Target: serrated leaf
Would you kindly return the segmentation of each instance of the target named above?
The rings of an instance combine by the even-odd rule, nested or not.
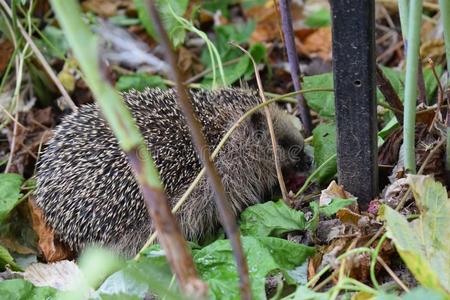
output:
[[[140,73],[136,73],[136,74],[120,76],[115,86],[117,90],[122,91],[127,91],[131,89],[134,89],[138,91],[143,91],[146,87],[150,87],[167,88],[162,77],[155,75],[149,75]]]
[[[274,270],[280,270],[285,271],[293,269],[305,262],[307,258],[314,253],[314,249],[310,247],[288,241],[283,239],[268,237],[258,238],[245,235],[242,239],[244,251],[247,258],[251,280],[252,294],[255,299],[265,299],[265,279],[268,273]],[[198,270],[201,274],[202,278],[207,281],[210,294],[210,299],[240,299],[238,284],[238,278],[231,248],[228,240],[219,240],[200,250],[194,251],[194,258]]]
[[[11,280],[0,281],[0,294],[2,299],[15,300],[21,300],[26,299],[33,300],[52,299],[56,299],[56,289],[49,287],[37,287],[25,280],[21,279],[13,279]]]
[[[313,130],[313,135],[314,157],[315,168],[319,167],[325,162],[332,156],[336,154],[336,128],[335,124],[321,124]],[[337,169],[337,162],[335,158],[322,169],[318,173],[315,179],[321,184],[322,184],[330,180],[336,175]]]
[[[257,204],[248,208],[241,214],[240,223],[241,233],[244,235],[248,235],[262,237],[270,236],[279,237],[288,232],[306,229],[307,222],[303,213],[290,208],[281,200],[277,202],[270,201],[262,204]]]
[[[450,238],[450,202],[447,196],[447,191],[441,184],[426,176],[410,176],[408,180],[413,191],[416,201],[421,213],[419,218],[409,223],[404,216],[389,207],[385,206],[385,215],[389,237],[393,240],[400,255],[416,278],[423,286],[439,291],[444,294],[450,297],[450,245],[448,242]]]
[[[163,24],[175,48],[184,42],[185,34],[185,29],[181,26],[177,20],[173,15],[171,9],[172,9],[175,14],[182,17],[186,11],[188,4],[188,0],[170,0],[166,1],[160,0],[156,0],[155,2]],[[152,20],[147,10],[147,5],[145,0],[134,0],[134,2],[140,21],[141,19],[142,24],[146,30],[154,39],[158,40],[159,39]]]
[[[21,196],[20,189],[21,191],[21,185],[24,179],[20,175],[13,173],[6,174],[0,174],[0,223],[4,221],[9,214],[15,207],[19,203]]]

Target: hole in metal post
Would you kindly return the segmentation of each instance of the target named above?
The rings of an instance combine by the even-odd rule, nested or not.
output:
[[[362,86],[361,85],[361,81],[359,80],[355,80],[353,84],[358,87]]]

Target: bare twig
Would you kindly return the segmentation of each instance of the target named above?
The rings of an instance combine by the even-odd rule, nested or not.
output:
[[[192,138],[198,153],[207,172],[209,181],[215,193],[215,198],[222,223],[230,241],[234,254],[240,279],[241,299],[251,300],[251,296],[250,283],[247,263],[241,243],[240,233],[233,213],[217,170],[211,160],[209,150],[203,134],[201,130],[201,125],[196,116],[189,98],[188,92],[183,84],[183,80],[178,68],[176,56],[171,48],[169,39],[162,24],[160,17],[153,0],[147,1],[149,11],[160,38],[160,42],[164,49],[166,60],[171,67],[169,73],[169,75],[176,85],[176,90],[178,95],[177,99],[191,132]]]
[[[63,97],[64,100],[67,104],[73,111],[77,111],[77,108],[73,101],[65,89],[61,82],[55,74],[50,66],[41,52],[37,47],[30,36],[25,30],[18,20],[16,24],[25,40],[30,46],[30,47],[43,67],[58,89]],[[13,19],[12,11],[5,1],[6,0],[0,0],[0,4],[11,19]]]
[[[435,78],[437,82],[438,88],[438,95],[437,106],[435,114],[433,120],[430,125],[429,128],[429,132],[434,125],[436,121],[436,120],[440,119],[441,113],[441,107],[444,100],[444,90],[441,83],[438,75],[436,71],[434,61],[430,58],[428,58],[428,62],[431,68],[433,75]]]
[[[388,103],[397,110],[394,113],[398,121],[401,125],[403,122],[403,115],[398,111],[403,112],[403,105],[398,95],[389,80],[385,76],[381,68],[376,64],[376,82],[378,87]]]
[[[394,272],[380,256],[377,256],[377,260],[383,267],[387,272],[393,279],[405,292],[409,292],[409,289]]]
[[[294,86],[295,91],[298,91],[302,89],[300,78],[301,73],[297,54],[295,46],[294,35],[292,26],[292,22],[288,0],[279,0],[280,11],[281,15],[282,25],[282,30],[284,34],[284,38],[291,74],[292,79]],[[312,125],[310,113],[309,108],[302,93],[297,95],[298,105],[298,109],[303,124],[305,136],[307,137],[311,134],[312,130]]]
[[[421,62],[421,58],[419,58],[418,71],[417,83],[418,87],[418,99],[419,103],[426,104],[427,104],[427,100],[426,93],[424,77],[423,71],[423,67]]]

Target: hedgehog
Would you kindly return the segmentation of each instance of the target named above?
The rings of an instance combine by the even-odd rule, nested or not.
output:
[[[134,256],[142,247],[154,229],[140,190],[124,153],[120,148],[117,140],[96,103],[81,106],[78,111],[66,116],[56,128],[52,139],[46,144],[37,164],[37,185],[35,200],[49,226],[54,230],[56,237],[77,254],[90,244],[107,247],[128,257]],[[190,137],[190,132],[183,115],[177,104],[176,93],[173,89],[146,89],[140,92],[133,90],[121,94],[144,138],[145,143],[152,155],[160,175],[170,206],[174,206],[203,167]],[[238,216],[245,208],[277,194],[278,183],[269,130],[264,112],[260,110],[249,117],[235,130],[214,161],[220,175],[234,214]],[[189,91],[195,113],[202,125],[202,130],[212,152],[228,129],[246,112],[262,101],[255,91],[231,88],[210,91],[193,89]],[[215,205],[213,191],[207,180],[203,178],[176,215],[183,234],[187,240],[199,243],[213,236],[220,227],[219,213]],[[305,172],[310,162],[304,150],[304,143],[298,120],[275,104],[270,104],[269,108],[278,144],[279,159],[283,175],[288,178]]]

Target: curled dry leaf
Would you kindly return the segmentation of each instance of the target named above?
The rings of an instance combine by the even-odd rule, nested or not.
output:
[[[396,208],[399,203],[404,196],[407,191],[409,187],[406,178],[400,178],[386,188],[384,192],[383,198],[383,202],[389,206],[393,208]],[[408,202],[412,199],[412,195],[410,195],[407,200]]]
[[[345,199],[353,198],[355,197],[351,194],[345,191],[343,186],[338,184],[333,180],[326,189],[325,189],[321,191],[321,195],[319,201],[319,205],[321,206],[325,206],[331,203],[331,202],[334,198],[338,198]]]
[[[49,227],[46,223],[43,216],[42,210],[36,206],[34,201],[31,196],[28,202],[32,219],[32,226],[34,230],[38,236],[38,247],[47,262],[52,262],[61,260],[73,257],[73,253],[67,247],[57,240],[54,234],[54,230]]]

